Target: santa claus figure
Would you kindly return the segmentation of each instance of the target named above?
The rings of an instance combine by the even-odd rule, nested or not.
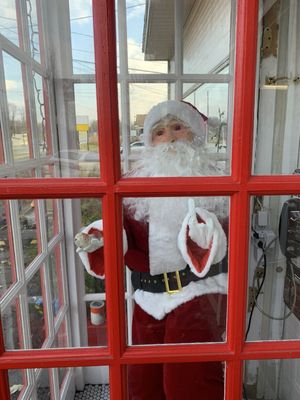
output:
[[[225,332],[227,282],[227,216],[228,210],[227,199],[215,197],[171,197],[165,198],[128,198],[124,200],[124,257],[126,266],[131,269],[135,303],[132,327],[133,344],[152,344],[214,342],[224,340]],[[151,109],[145,120],[144,129],[145,150],[142,159],[137,167],[127,175],[131,177],[196,176],[219,175],[220,173],[209,160],[204,147],[207,120],[198,110],[188,103],[171,100],[160,103]],[[177,400],[185,398],[191,400],[208,399],[223,400],[224,384],[223,366],[221,362],[198,362],[196,363],[178,363],[135,365],[128,366],[128,388],[130,400]],[[78,252],[88,273],[100,278],[104,278],[103,248],[102,221],[96,221],[74,237]]]

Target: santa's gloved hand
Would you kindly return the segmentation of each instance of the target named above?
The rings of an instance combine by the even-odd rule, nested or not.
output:
[[[74,242],[77,247],[77,252],[86,252],[90,253],[93,252],[99,248],[103,247],[104,243],[103,240],[103,236],[101,232],[97,233],[97,237],[94,233],[90,234],[82,232],[80,232],[75,235]]]
[[[190,216],[188,220],[188,229],[189,227],[188,233],[189,237],[199,246],[204,249],[208,249],[210,247],[214,232],[215,228],[213,217],[210,216],[213,215],[206,210],[201,209],[201,214],[205,214],[205,222],[199,222],[197,217],[197,213],[195,207],[195,203],[193,199],[189,199],[188,204],[189,214]],[[200,210],[198,207],[198,213]],[[203,219],[200,217],[199,215],[199,219]]]

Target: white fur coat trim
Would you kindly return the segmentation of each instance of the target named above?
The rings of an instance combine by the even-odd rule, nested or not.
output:
[[[151,293],[139,289],[135,291],[134,298],[136,302],[143,310],[156,319],[159,320],[163,319],[166,315],[182,304],[186,303],[194,298],[202,295],[215,293],[226,294],[227,292],[227,273],[223,273],[213,277],[209,277],[205,279],[196,282],[192,282],[181,290],[180,292],[172,294],[164,293]]]
[[[218,263],[225,257],[227,248],[227,241],[225,233],[222,227],[215,214],[201,208],[196,208],[195,211],[205,223],[209,219],[213,219],[213,226],[214,228],[211,241],[211,245],[209,251],[209,256],[207,260],[206,264],[203,270],[199,271],[193,263],[188,253],[187,244],[186,240],[188,227],[191,216],[190,211],[185,217],[178,235],[178,246],[181,252],[181,254],[186,263],[190,266],[191,271],[197,276],[202,278],[207,274],[212,264]],[[199,241],[197,237],[192,239],[199,245],[200,239]]]
[[[82,262],[88,273],[93,276],[97,278],[104,279],[105,275],[101,276],[96,274],[92,271],[88,257],[87,252],[81,250],[81,249],[77,248],[76,251],[81,259]],[[84,233],[89,233],[90,229],[93,228],[97,229],[101,232],[103,232],[103,220],[98,220],[93,222],[86,227],[85,227],[80,231]],[[123,254],[127,253],[128,245],[127,238],[125,230],[123,228]]]

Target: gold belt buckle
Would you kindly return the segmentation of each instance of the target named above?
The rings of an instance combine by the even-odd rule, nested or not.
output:
[[[176,271],[175,272],[177,284],[177,289],[171,290],[170,289],[167,273],[165,272],[163,273],[165,286],[166,290],[167,293],[169,294],[178,293],[181,289],[182,291],[182,286],[179,272],[178,270]]]

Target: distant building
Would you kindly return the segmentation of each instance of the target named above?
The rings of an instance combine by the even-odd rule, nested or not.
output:
[[[144,125],[144,121],[146,116],[146,114],[137,114],[135,119],[133,128],[136,130],[136,135],[138,136],[142,134],[143,134]]]

